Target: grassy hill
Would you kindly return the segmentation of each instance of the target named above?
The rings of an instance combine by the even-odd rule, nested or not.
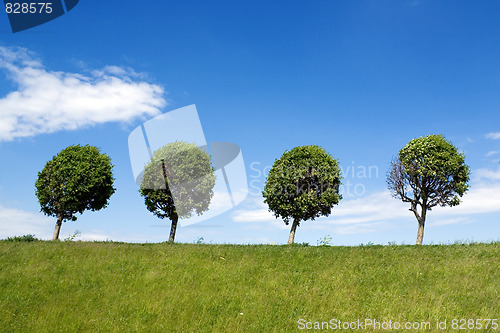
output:
[[[252,245],[156,244],[95,243],[87,242],[0,242],[0,330],[7,332],[81,331],[86,332],[285,332],[313,331],[315,321],[327,331],[335,331],[333,324],[368,319],[395,324],[430,322],[432,328],[420,331],[435,331],[436,320],[447,321],[447,329],[439,332],[452,331],[452,319],[500,319],[500,243],[461,245],[330,247]],[[356,330],[362,332],[377,331],[371,325]],[[333,325],[328,330],[323,322]],[[496,331],[490,328],[481,332]]]

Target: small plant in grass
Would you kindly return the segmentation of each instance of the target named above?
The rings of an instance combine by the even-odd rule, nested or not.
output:
[[[65,241],[73,241],[80,236],[81,236],[81,232],[79,230],[75,230],[74,232],[69,234],[70,235],[63,240]]]
[[[332,237],[330,235],[326,235],[328,236],[324,236],[321,240],[320,238],[317,242],[318,247],[319,246],[331,246],[333,245],[332,241]]]
[[[31,242],[39,240],[33,236],[35,235],[30,234],[26,234],[28,235],[10,237],[6,239],[7,241],[14,242]]]

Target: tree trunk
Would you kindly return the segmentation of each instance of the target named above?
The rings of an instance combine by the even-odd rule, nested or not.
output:
[[[57,217],[57,221],[55,226],[55,230],[54,231],[52,240],[58,240],[63,220],[62,214],[58,214]]]
[[[174,212],[172,217],[171,218],[172,223],[171,224],[171,229],[169,239],[169,243],[173,243],[175,239],[176,230],[178,221],[178,216],[176,212]],[[168,182],[166,169],[164,159],[161,159],[162,166],[162,170],[165,184],[167,193],[171,198],[172,196],[171,191],[170,191]]]
[[[423,240],[424,228],[425,221],[421,220],[422,221],[418,221],[418,230],[416,244],[418,245],[422,245]]]
[[[172,217],[171,232],[170,230],[169,242],[172,243],[174,242],[176,231],[178,221],[178,217],[175,213],[175,216]]]
[[[295,218],[292,224],[292,225],[288,241],[288,244],[293,244],[294,242],[294,240],[296,229],[299,224],[299,219]]]
[[[417,236],[416,245],[422,245],[423,241],[424,230],[426,215],[427,210],[426,205],[422,205],[424,206],[421,206],[421,212],[420,216],[417,216],[418,226],[418,231]]]

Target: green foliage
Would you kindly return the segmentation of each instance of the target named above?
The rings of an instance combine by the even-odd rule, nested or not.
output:
[[[470,171],[465,162],[464,154],[458,152],[457,148],[448,141],[441,135],[430,135],[412,140],[400,150],[398,158],[393,161],[391,169],[387,176],[388,187],[393,197],[398,198],[405,202],[410,203],[410,209],[414,214],[418,222],[417,244],[422,244],[426,213],[435,206],[457,206],[460,202],[459,198],[467,191]],[[418,212],[417,206],[421,206]]]
[[[264,201],[277,218],[281,217],[288,226],[290,219],[302,221],[312,219],[321,216],[328,216],[331,212],[332,207],[342,199],[339,190],[341,176],[337,161],[322,148],[314,145],[297,147],[285,152],[280,159],[276,160],[268,175],[263,193]]]
[[[96,211],[106,207],[109,199],[114,192],[112,168],[110,157],[101,153],[97,147],[87,145],[83,146],[73,145],[64,149],[45,165],[42,171],[38,173],[38,179],[35,184],[37,197],[41,206],[41,211],[50,216],[60,216],[63,220],[77,220],[76,213],[82,214],[85,210]]]
[[[427,321],[448,320],[448,328],[438,332],[454,332],[449,321],[454,318],[498,318],[500,281],[500,243],[465,245],[339,247],[251,245],[161,244],[142,244],[75,242],[42,242],[20,243],[0,241],[0,328],[4,332],[299,332],[297,321],[302,318],[308,321],[329,321],[332,317],[343,322],[375,318],[379,321]],[[361,332],[381,332],[370,327]]]
[[[454,146],[441,135],[431,135],[411,140],[405,147],[401,149],[388,180],[389,188],[395,196],[400,198],[404,201],[417,203],[429,208],[437,205],[444,206],[454,206],[460,203],[459,198],[467,191],[470,171],[465,162],[465,157],[463,153],[459,153],[456,147]],[[398,161],[400,170],[395,169],[395,165]]]
[[[160,218],[174,219],[191,217],[195,211],[199,216],[208,209],[213,193],[216,177],[210,162],[210,156],[196,145],[183,142],[175,142],[166,145],[155,151],[152,158],[145,168],[144,174],[139,192],[144,197],[146,208],[155,215]]]
[[[26,234],[28,235],[9,237],[5,240],[11,242],[31,242],[39,240],[33,236],[35,235],[30,234]]]

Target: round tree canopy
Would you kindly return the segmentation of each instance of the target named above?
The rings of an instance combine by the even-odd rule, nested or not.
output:
[[[97,211],[107,206],[108,200],[115,191],[113,185],[114,179],[112,173],[113,166],[110,157],[101,153],[97,147],[87,145],[83,146],[73,145],[64,149],[45,165],[42,171],[38,173],[38,179],[35,185],[37,196],[41,206],[41,211],[48,215],[62,217],[62,220],[76,220],[75,213],[82,213],[86,210]]]
[[[181,218],[189,218],[195,211],[199,216],[208,209],[213,193],[216,177],[208,154],[196,145],[180,141],[167,144],[155,151],[150,161],[145,168],[140,191],[141,195],[145,197],[146,208],[160,218],[171,218],[175,216]]]
[[[403,167],[410,186],[420,196],[428,202],[429,207],[436,205],[447,206],[459,205],[459,196],[461,196],[467,191],[470,169],[465,163],[465,157],[463,153],[459,153],[456,147],[441,135],[431,135],[411,140],[407,145],[400,150],[398,158]]]
[[[337,161],[322,148],[315,145],[297,147],[285,152],[280,159],[276,160],[269,172],[263,193],[266,202],[269,206],[269,210],[273,212],[276,217],[281,217],[287,225],[290,219],[301,220],[315,219],[316,217],[329,215],[333,206],[341,200],[339,189],[341,182],[340,170]]]

